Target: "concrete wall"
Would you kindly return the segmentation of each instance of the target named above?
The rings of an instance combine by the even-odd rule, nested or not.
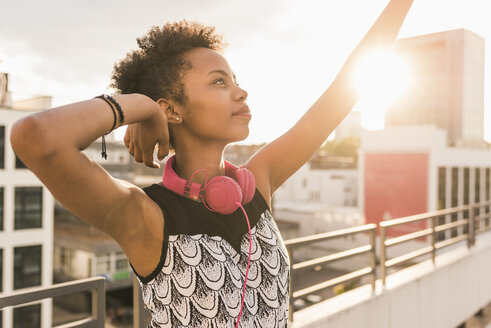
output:
[[[316,327],[343,328],[359,327],[370,328],[414,328],[440,328],[455,327],[462,323],[491,301],[491,233],[479,236],[475,246],[470,249],[463,245],[438,256],[435,267],[430,260],[398,272],[388,277],[386,287],[382,288],[379,280],[374,294],[369,286],[362,287],[294,313],[294,321],[291,327],[298,328],[312,328]]]

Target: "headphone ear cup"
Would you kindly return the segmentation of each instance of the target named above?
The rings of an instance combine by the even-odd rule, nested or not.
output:
[[[241,204],[245,204],[249,203],[252,199],[254,195],[255,191],[255,180],[253,175],[251,171],[250,171],[245,168],[240,168],[235,171],[234,178],[238,183],[240,187],[242,192],[243,198]]]
[[[236,203],[241,203],[243,197],[241,188],[235,180],[229,177],[223,176],[218,176],[213,178],[207,183],[205,192],[206,202],[210,208],[219,213],[224,214],[231,214],[239,207]]]

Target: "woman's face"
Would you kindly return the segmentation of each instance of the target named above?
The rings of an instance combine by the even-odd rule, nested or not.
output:
[[[216,141],[228,143],[245,139],[249,133],[248,123],[252,117],[246,102],[248,93],[237,85],[234,74],[224,57],[215,51],[204,48],[197,48],[188,52],[185,56],[192,63],[192,68],[185,73],[183,77],[184,92],[187,98],[186,109],[182,113],[183,122],[179,128],[203,141]]]

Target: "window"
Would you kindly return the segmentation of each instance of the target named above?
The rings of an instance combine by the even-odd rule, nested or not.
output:
[[[468,205],[470,201],[470,169],[468,168],[464,168],[464,188],[463,203],[464,205]],[[465,218],[469,218],[469,211],[465,210],[467,211],[464,211],[464,216]],[[465,224],[463,234],[467,233],[468,229],[468,228],[467,224],[466,226]]]
[[[480,194],[481,180],[481,169],[479,168],[475,168],[475,200],[474,198],[475,203],[479,203],[481,198],[482,198]]]
[[[0,126],[0,169],[4,169],[5,167],[5,126]]]
[[[0,249],[0,292],[4,291],[3,290],[3,249]],[[0,320],[0,328],[1,326],[1,318]]]
[[[42,187],[15,187],[15,229],[42,228]]]
[[[470,194],[469,196],[470,188],[470,169],[468,168],[464,168],[464,196],[463,203],[464,205],[468,205],[469,204]]]
[[[15,167],[17,169],[25,169],[27,168],[23,162],[16,156],[14,157],[16,158]]]
[[[116,270],[118,271],[123,270],[127,270],[129,268],[128,263],[129,262],[125,259],[120,259],[116,261]]]
[[[458,170],[459,171],[458,167],[452,167],[451,172],[451,207],[455,207],[458,206],[458,196],[459,174]],[[456,237],[457,235],[457,229],[455,228],[451,230],[451,237]],[[457,221],[458,219],[458,215],[456,214],[452,214],[451,221]]]
[[[446,168],[444,167],[439,167],[438,170],[438,210],[443,209],[446,207]]]
[[[490,198],[490,174],[491,170],[490,168],[486,168],[485,173],[485,196],[484,200],[488,201]],[[488,226],[491,224],[491,219],[489,218],[487,218],[485,223],[487,227]],[[490,212],[490,206],[486,206],[485,212],[486,214]]]
[[[438,210],[446,208],[446,167],[439,167],[438,170],[438,202],[437,207],[438,205]],[[444,231],[437,233],[437,240],[440,241],[445,239],[445,233]],[[445,224],[446,218],[446,216],[440,216],[438,219],[438,225],[440,225]]]
[[[110,258],[111,257],[107,256],[96,257],[96,270],[95,274],[97,275],[102,274],[106,274],[110,273]]]
[[[130,278],[130,274],[129,263],[124,253],[120,252],[116,252],[116,261],[115,265],[116,271],[113,276],[113,279],[116,281],[121,280],[125,280]]]
[[[14,308],[14,323],[13,328],[41,328],[41,304],[36,304],[32,305]]]
[[[116,269],[117,271],[121,270],[125,270],[129,269],[129,266],[128,261],[125,254],[122,252],[117,252],[116,255]]]
[[[4,188],[2,187],[0,187],[0,231],[3,231],[4,227],[3,229],[4,223],[3,224],[4,213]]]
[[[490,168],[486,168],[485,173],[485,200],[490,200],[490,173],[491,169]]]
[[[37,246],[19,247],[14,249],[14,289],[24,288],[41,285],[42,258],[41,245]]]

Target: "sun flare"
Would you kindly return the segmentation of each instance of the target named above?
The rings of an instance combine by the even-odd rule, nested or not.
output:
[[[355,86],[363,102],[371,104],[372,110],[377,111],[385,111],[386,107],[389,103],[398,99],[408,91],[410,84],[410,72],[409,65],[403,57],[393,52],[385,50],[376,50],[365,55],[358,63],[355,70],[354,79]]]

